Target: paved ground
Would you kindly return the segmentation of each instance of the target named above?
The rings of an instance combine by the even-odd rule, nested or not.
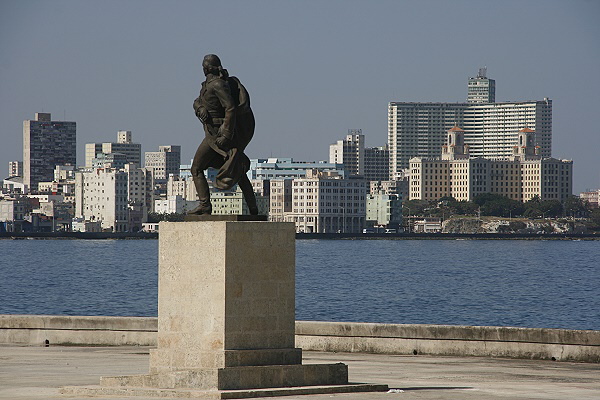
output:
[[[385,383],[393,390],[389,393],[365,393],[330,395],[293,396],[282,398],[288,400],[322,400],[334,397],[341,400],[386,399],[392,400],[433,399],[456,400],[461,399],[561,399],[600,400],[600,364],[595,364],[480,358],[409,356],[305,352],[304,363],[343,362],[349,364],[350,380],[356,382]],[[79,399],[59,394],[59,387],[73,385],[98,385],[100,376],[148,374],[148,347],[24,347],[12,345],[0,345],[0,399],[22,400],[61,399]]]

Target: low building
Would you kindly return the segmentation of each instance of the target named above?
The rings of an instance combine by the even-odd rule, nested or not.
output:
[[[438,233],[442,231],[442,222],[440,218],[425,218],[419,219],[414,220],[412,226],[413,232],[418,233]]]
[[[376,227],[398,229],[398,227],[402,225],[402,199],[396,194],[386,194],[376,193],[376,194],[367,194],[366,215],[366,225],[370,227]]]

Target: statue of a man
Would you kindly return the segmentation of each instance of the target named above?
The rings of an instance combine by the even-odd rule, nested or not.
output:
[[[237,78],[229,76],[227,70],[223,69],[219,57],[213,54],[209,54],[204,57],[202,65],[206,79],[202,84],[199,97],[195,99],[193,106],[196,115],[203,125],[205,133],[205,137],[199,146],[194,157],[191,169],[193,180],[201,204],[187,214],[211,214],[212,210],[209,188],[204,172],[209,166],[219,170],[214,184],[216,188],[225,190],[229,189],[237,183],[241,188],[251,215],[258,214],[256,199],[252,186],[246,174],[250,166],[250,162],[247,156],[243,152],[253,136],[255,125],[254,115],[250,107],[250,98],[245,88]]]

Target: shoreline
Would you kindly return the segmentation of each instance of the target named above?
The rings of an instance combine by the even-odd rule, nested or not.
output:
[[[425,240],[600,240],[600,233],[555,233],[533,234],[509,233],[398,233],[394,234],[378,233],[363,234],[359,233],[296,233],[296,240],[312,240],[316,239],[329,240]],[[77,239],[98,240],[112,239],[125,240],[137,240],[158,239],[158,232],[121,232],[115,233],[107,232],[0,232],[0,240],[26,240],[30,239],[45,240]]]

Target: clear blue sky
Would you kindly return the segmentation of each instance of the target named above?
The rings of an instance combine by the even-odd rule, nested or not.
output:
[[[600,186],[600,39],[600,0],[460,1],[366,1],[339,0],[267,1],[66,1],[0,0],[0,175],[6,175],[8,161],[22,160],[22,122],[38,112],[51,112],[55,120],[77,121],[78,163],[84,164],[84,143],[115,141],[117,129],[132,130],[134,141],[142,143],[143,151],[155,151],[159,145],[182,144],[184,162],[191,158],[203,134],[191,108],[202,80],[201,61],[206,53],[217,53],[232,75],[238,76],[250,91],[257,122],[255,138],[247,150],[250,157],[285,156],[307,161],[328,159],[328,145],[345,136],[349,128],[362,128],[368,146],[380,146],[387,142],[387,106],[390,101],[464,102],[468,77],[476,74],[479,67],[488,66],[488,76],[496,80],[498,101],[553,99],[553,156],[575,160],[575,192]]]

